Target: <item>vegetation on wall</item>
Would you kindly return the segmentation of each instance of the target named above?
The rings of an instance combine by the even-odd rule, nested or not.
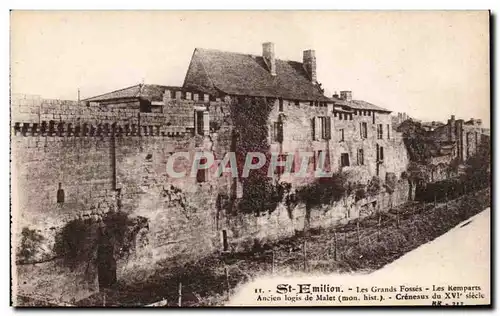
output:
[[[110,212],[99,219],[76,219],[66,224],[56,238],[54,250],[58,257],[62,258],[66,265],[73,267],[81,263],[89,263],[95,260],[97,248],[104,243],[113,245],[113,255],[115,259],[127,255],[135,246],[135,238],[140,230],[148,227],[148,220],[143,217],[130,218],[129,215],[122,212]]]
[[[484,142],[477,148],[477,152],[468,158],[463,167],[463,168],[458,177],[448,179],[441,181],[426,184],[424,187],[417,191],[417,199],[429,202],[455,198],[468,192],[475,191],[488,187],[491,183],[491,172],[490,167],[491,157],[490,146],[488,142]],[[458,166],[451,165],[451,168],[459,170]]]
[[[35,230],[24,227],[21,233],[21,238],[20,245],[17,251],[16,260],[18,264],[33,262],[38,260],[39,251],[45,238]]]
[[[433,147],[433,140],[429,139],[427,131],[421,126],[421,123],[412,121],[413,120],[407,120],[398,127],[398,131],[402,133],[404,144],[408,152],[410,159],[410,161],[421,164],[426,164],[430,160]]]
[[[243,196],[238,205],[238,210],[247,213],[254,213],[257,215],[264,212],[270,212],[274,211],[283,197],[283,189],[278,185],[273,185],[272,180],[267,175],[271,154],[268,140],[269,130],[268,126],[269,116],[272,110],[274,104],[274,100],[263,98],[257,98],[241,97],[231,102],[231,110],[232,120],[235,127],[236,141],[234,151],[236,155],[238,170],[238,174],[242,182],[243,188]],[[266,155],[266,162],[264,166],[258,169],[250,171],[248,177],[241,177],[246,158],[248,152],[258,152]]]

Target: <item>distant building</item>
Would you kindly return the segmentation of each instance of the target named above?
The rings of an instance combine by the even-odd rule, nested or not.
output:
[[[447,144],[454,144],[456,150],[452,151],[453,156],[458,158],[462,162],[466,161],[471,156],[476,153],[482,140],[482,135],[489,135],[489,130],[484,128],[480,119],[475,119],[471,118],[470,120],[465,122],[461,119],[456,120],[454,115],[451,116],[447,123],[435,128],[430,135],[436,142]]]

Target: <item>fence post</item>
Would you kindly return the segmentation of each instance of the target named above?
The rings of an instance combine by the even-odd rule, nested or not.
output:
[[[400,225],[400,211],[398,207],[396,210],[396,224],[398,228]]]
[[[275,253],[273,248],[272,253],[272,275],[276,274],[275,273]]]
[[[356,221],[357,236],[358,246],[360,246],[360,233],[359,218],[357,222]]]
[[[182,305],[182,282],[179,282],[178,291],[178,306],[181,307]]]
[[[226,265],[225,270],[226,279],[227,291],[227,298],[229,301],[230,295],[230,290],[229,275],[228,270]]]
[[[304,267],[304,271],[307,271],[307,252],[306,248],[307,246],[307,242],[308,241],[304,240],[303,247],[303,257],[304,263],[303,261]]]
[[[334,230],[334,260],[337,261],[337,239],[336,230]]]
[[[377,233],[377,241],[380,241],[380,237],[381,221],[381,214],[379,210],[378,214],[378,218]]]

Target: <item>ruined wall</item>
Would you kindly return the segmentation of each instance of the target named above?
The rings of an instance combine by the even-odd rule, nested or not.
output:
[[[457,143],[457,149],[456,156],[457,156],[464,161],[476,153],[478,147],[481,143],[481,136],[484,130],[479,122],[472,120],[474,123],[468,122],[466,123],[462,120],[457,120],[453,117],[449,119],[447,125],[435,129],[431,134],[432,138],[437,141],[452,141]]]

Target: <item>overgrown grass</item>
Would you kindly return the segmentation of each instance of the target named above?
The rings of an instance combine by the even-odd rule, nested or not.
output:
[[[207,258],[178,268],[159,271],[152,277],[139,284],[118,288],[107,297],[106,305],[144,305],[167,298],[170,306],[176,306],[178,301],[178,285],[182,282],[183,306],[216,306],[224,304],[235,287],[258,275],[274,273],[283,275],[295,273],[299,271],[327,273],[334,272],[369,272],[379,269],[417,247],[430,241],[443,234],[461,222],[482,211],[490,205],[490,188],[481,191],[467,194],[447,203],[429,204],[410,202],[392,210],[358,220],[353,220],[347,224],[327,229],[312,229],[306,234],[301,234],[270,244],[265,245],[260,249],[250,253],[214,254]],[[79,305],[102,305],[102,293],[79,303]],[[304,261],[304,245],[306,245],[306,256]]]

